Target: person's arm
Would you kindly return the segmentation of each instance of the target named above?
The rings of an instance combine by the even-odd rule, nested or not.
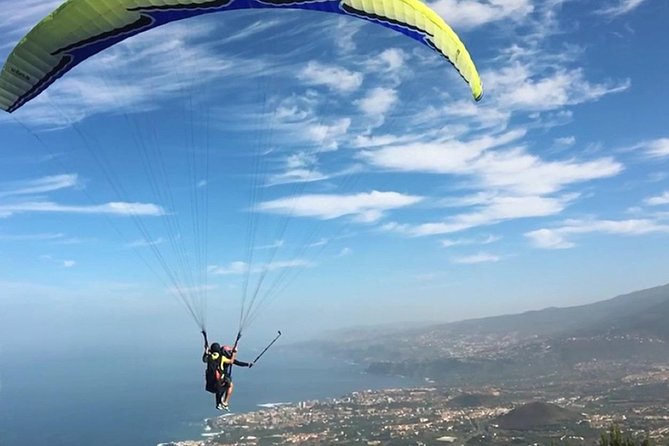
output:
[[[236,359],[235,358],[233,364],[237,366],[243,367],[247,367],[251,368],[253,365],[253,363],[245,362],[240,361]]]
[[[202,356],[202,362],[206,363],[207,362],[208,352],[208,348],[205,348],[205,349]]]

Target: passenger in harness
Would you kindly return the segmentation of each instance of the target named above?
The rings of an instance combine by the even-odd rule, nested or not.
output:
[[[233,365],[252,368],[253,364],[236,360],[237,349],[227,346],[223,347],[218,343],[213,343],[209,347],[205,342],[205,350],[202,357],[202,361],[206,363],[205,380],[206,384],[205,388],[207,391],[215,394],[215,402],[217,410],[229,410],[229,401],[234,387],[231,378],[231,370]]]

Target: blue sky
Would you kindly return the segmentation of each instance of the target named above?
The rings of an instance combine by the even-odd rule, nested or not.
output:
[[[264,276],[259,294],[270,302],[255,324],[309,333],[337,326],[419,320],[442,321],[589,302],[667,282],[669,227],[669,135],[666,128],[667,19],[669,3],[654,0],[592,1],[544,0],[441,0],[430,3],[462,37],[479,68],[485,89],[484,101],[475,104],[466,85],[443,59],[407,37],[368,23],[324,14],[287,11],[231,12],[182,21],[137,36],[88,60],[12,116],[0,116],[0,296],[5,322],[32,320],[35,326],[51,321],[58,332],[81,307],[93,327],[133,327],[129,321],[150,315],[151,328],[167,323],[190,327],[166,271],[177,271],[179,287],[188,298],[208,297],[211,317],[230,327],[236,325],[246,276],[251,291]],[[60,1],[3,2],[0,22],[0,59],[4,60],[21,36]]]

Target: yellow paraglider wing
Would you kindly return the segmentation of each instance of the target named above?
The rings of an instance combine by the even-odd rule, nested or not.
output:
[[[361,18],[398,31],[436,50],[451,62],[471,88],[474,99],[479,100],[483,93],[481,81],[469,53],[458,37],[439,15],[419,0],[174,0],[68,0],[33,28],[20,42],[9,56],[0,75],[0,109],[13,112],[41,93],[55,81],[84,60],[129,37],[170,22],[202,14],[232,10],[257,8],[268,9],[302,9],[336,13]]]

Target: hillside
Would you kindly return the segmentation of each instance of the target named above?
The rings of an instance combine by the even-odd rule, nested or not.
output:
[[[506,414],[498,417],[496,421],[500,428],[510,430],[534,431],[555,426],[563,426],[570,423],[575,423],[582,420],[583,416],[576,412],[552,404],[540,402],[531,402],[523,405],[512,410]]]
[[[444,383],[455,384],[493,382],[500,379],[521,379],[559,374],[564,378],[585,363],[596,361],[609,361],[621,363],[669,361],[669,284],[616,297],[608,300],[586,305],[563,308],[548,308],[544,310],[413,328],[400,331],[384,332],[378,328],[369,330],[358,329],[355,336],[314,344],[318,349],[336,357],[344,357],[364,365],[370,373],[377,374],[428,377]]]

